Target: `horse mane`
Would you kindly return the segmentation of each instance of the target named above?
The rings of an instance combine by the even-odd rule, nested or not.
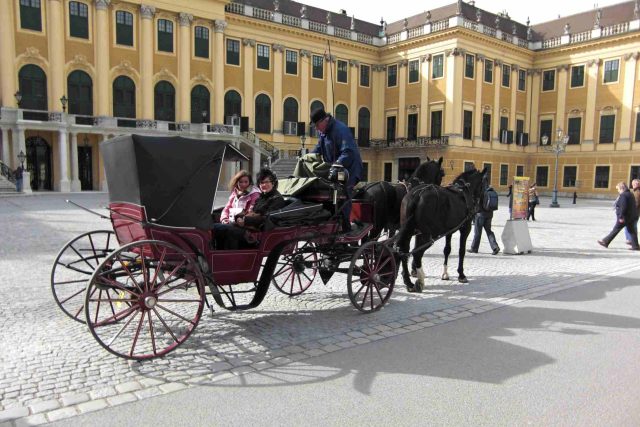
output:
[[[465,183],[469,182],[469,178],[475,174],[480,172],[474,167],[474,168],[468,170],[463,172],[456,177],[453,181],[454,185],[456,183]]]

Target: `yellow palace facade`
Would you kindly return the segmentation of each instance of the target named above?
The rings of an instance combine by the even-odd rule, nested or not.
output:
[[[554,189],[556,165],[559,194],[602,196],[614,195],[615,183],[640,177],[640,5],[631,1],[535,25],[513,21],[506,12],[495,14],[461,1],[389,24],[362,22],[346,11],[328,11],[286,0],[189,0],[139,2],[108,0],[0,0],[0,115],[2,171],[18,166],[18,155],[23,152],[32,190],[70,191],[105,189],[104,173],[97,143],[118,134],[180,135],[233,142],[252,159],[247,167],[255,170],[263,163],[296,156],[302,146],[309,148],[316,142],[307,124],[310,110],[321,105],[351,127],[360,147],[369,181],[402,179],[427,157],[444,157],[448,178],[471,166],[490,166],[492,186],[504,191],[514,176],[530,176],[543,193]]]

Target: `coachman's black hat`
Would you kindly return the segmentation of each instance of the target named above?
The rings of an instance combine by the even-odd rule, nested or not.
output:
[[[328,115],[325,111],[323,107],[320,107],[312,112],[310,118],[312,123],[314,124],[326,118]]]

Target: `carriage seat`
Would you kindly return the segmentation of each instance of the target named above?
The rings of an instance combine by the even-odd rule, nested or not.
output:
[[[331,217],[331,213],[323,208],[323,203],[314,203],[304,202],[298,199],[291,197],[286,197],[285,202],[288,198],[289,204],[282,208],[268,214],[264,229],[267,230],[277,227],[281,227],[316,224],[326,220]]]

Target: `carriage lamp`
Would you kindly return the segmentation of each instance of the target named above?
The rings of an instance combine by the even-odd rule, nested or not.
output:
[[[62,105],[63,113],[66,112],[66,106],[68,102],[68,100],[66,96],[64,94],[60,99],[60,101]]]
[[[21,150],[19,154],[17,156],[18,160],[20,163],[23,170],[24,170],[24,162],[26,158],[26,156],[22,150]]]
[[[20,91],[16,91],[14,95],[15,99],[16,99],[18,108],[20,108],[22,99],[22,95]]]

